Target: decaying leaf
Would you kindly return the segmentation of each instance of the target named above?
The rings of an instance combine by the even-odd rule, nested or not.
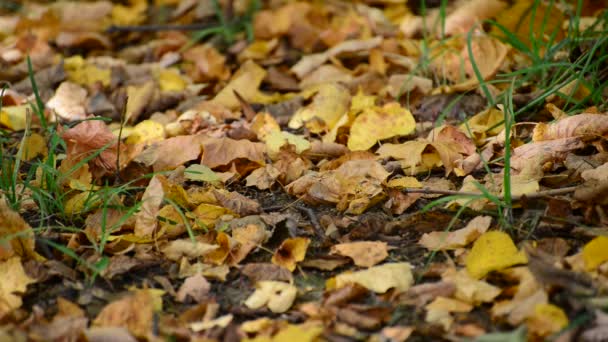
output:
[[[452,232],[437,232],[425,233],[418,243],[430,250],[444,250],[460,248],[465,246],[471,242],[476,240],[479,236],[486,232],[490,226],[492,218],[488,216],[478,216],[469,222],[466,227]]]

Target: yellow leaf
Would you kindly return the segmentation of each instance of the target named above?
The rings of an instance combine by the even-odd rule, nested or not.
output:
[[[381,107],[375,107],[364,110],[363,113],[356,117],[351,127],[350,134],[348,141],[348,148],[353,151],[362,150],[367,150],[379,141],[385,139],[397,136],[407,135],[415,131],[416,123],[410,111],[402,107],[398,103],[394,102]]]
[[[64,206],[64,210],[66,214],[71,215],[82,213],[86,209],[92,209],[97,205],[101,203],[101,199],[89,191],[85,191],[75,195],[71,197],[65,202]]]
[[[10,208],[4,199],[0,198],[0,260],[4,260],[14,256],[19,256],[25,259],[31,258],[38,259],[41,257],[33,250],[35,249],[34,232],[28,223],[16,212]]]
[[[248,61],[241,65],[241,66],[233,76],[230,81],[214,98],[212,102],[223,106],[230,109],[236,109],[240,107],[240,103],[234,94],[235,90],[247,101],[256,102],[265,97],[259,91],[258,89],[262,81],[266,75],[266,71],[261,67],[249,59]]]
[[[117,4],[113,6],[112,13],[112,24],[120,26],[130,26],[137,25],[143,22],[145,18],[147,7],[147,0],[130,0],[129,2],[130,6],[125,6]]]
[[[181,91],[185,89],[188,83],[180,74],[176,69],[163,69],[158,71],[156,77],[162,91]]]
[[[35,281],[27,276],[23,268],[20,257],[14,256],[0,263],[0,272],[3,276],[2,280],[0,283],[0,318],[2,318],[9,313],[22,305],[22,300],[18,293],[25,293],[28,284],[34,283]]]
[[[324,83],[305,90],[303,93],[317,92],[311,104],[298,110],[293,116],[288,125],[288,128],[297,129],[306,124],[312,133],[319,133],[330,130],[337,124],[341,117],[348,112],[350,99],[351,97],[349,91],[344,87],[338,84],[330,83]]]
[[[198,206],[192,212],[187,214],[187,216],[195,218],[195,222],[203,225],[209,228],[213,228],[217,220],[224,215],[235,215],[233,212],[226,208],[219,206],[203,203]],[[196,227],[200,226],[195,224]]]
[[[30,105],[26,104],[25,105],[13,106],[2,106],[0,113],[0,124],[14,131],[24,130],[26,126],[26,112],[29,107],[30,111],[31,109]]]
[[[296,264],[304,259],[306,254],[307,248],[310,243],[310,239],[306,238],[297,237],[295,238],[291,238],[284,240],[275,253],[271,259],[272,263],[286,268],[293,272],[296,268]]]
[[[504,116],[503,112],[494,108],[492,108],[476,114],[459,127],[460,129],[477,142],[480,143],[484,141],[488,136],[495,136],[503,130],[504,126],[503,122],[504,120]]]
[[[281,313],[287,311],[293,303],[297,294],[297,288],[290,284],[277,281],[260,281],[256,283],[256,291],[243,303],[249,308],[254,309],[258,309],[266,305],[273,313]]]
[[[29,161],[39,155],[46,156],[47,152],[46,142],[40,134],[36,133],[32,133],[31,135],[24,138],[25,139],[24,146],[21,157],[22,160]]]
[[[101,69],[94,65],[87,62],[80,56],[75,56],[64,59],[64,68],[67,74],[69,80],[80,85],[93,86],[96,82],[100,82],[104,86],[110,86],[111,71],[108,69]]]
[[[598,236],[589,242],[584,246],[582,251],[583,259],[585,263],[585,268],[590,271],[595,269],[603,263],[608,260],[608,237],[602,236]]]
[[[421,188],[422,184],[414,177],[400,177],[398,178],[394,178],[389,181],[388,180],[387,186],[391,188],[403,189],[406,188]]]
[[[323,331],[323,327],[319,325],[307,324],[299,325],[295,325],[290,324],[286,328],[282,330],[274,336],[272,340],[275,342],[281,342],[285,341],[294,342],[305,342],[316,341]]]
[[[558,332],[569,324],[569,321],[567,316],[562,309],[552,304],[547,303],[543,304],[538,304],[535,306],[533,315],[527,319],[527,326],[533,334],[543,337],[548,336],[554,333]]]
[[[274,131],[266,136],[266,145],[268,152],[271,157],[279,153],[280,149],[283,145],[288,144],[294,145],[296,149],[296,153],[300,154],[311,147],[311,145],[309,141],[302,137],[291,133],[282,131],[278,132]]]
[[[470,275],[475,279],[479,279],[491,272],[501,270],[519,264],[523,264],[527,263],[527,257],[523,251],[518,251],[510,236],[504,232],[494,231],[483,233],[476,241],[466,259],[466,268]]]
[[[135,126],[131,132],[126,140],[126,144],[150,143],[151,142],[160,141],[164,139],[165,135],[164,125],[155,121],[149,120],[144,120]]]
[[[150,81],[140,85],[127,86],[127,102],[125,112],[125,121],[132,123],[142,114],[145,108],[149,103],[153,97],[156,86],[155,86],[154,82]]]
[[[336,288],[340,288],[350,283],[356,283],[368,289],[377,293],[383,293],[392,288],[399,292],[403,292],[408,290],[414,281],[410,264],[405,261],[400,263],[390,263],[372,267],[366,270],[349,273],[344,273],[340,274],[335,277],[335,284]]]

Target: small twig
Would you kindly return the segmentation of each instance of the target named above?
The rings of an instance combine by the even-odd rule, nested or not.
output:
[[[450,190],[444,190],[425,188],[406,188],[401,191],[407,193],[435,194],[443,195],[464,196],[470,197],[479,196],[483,196],[483,193],[467,192],[458,191]],[[518,195],[512,196],[512,201],[518,201],[525,197],[527,199],[535,199],[545,197],[567,194],[575,191],[577,187],[573,186],[574,187],[570,187],[541,191],[530,194]],[[496,196],[501,200],[504,198],[501,196]]]
[[[324,240],[325,237],[324,231],[321,226],[319,221],[313,209],[300,205],[296,205],[295,208],[296,208],[307,215],[312,225],[317,236]]]
[[[113,25],[109,27],[106,31],[107,33],[130,32],[146,32],[169,31],[194,31],[206,29],[217,25],[217,22],[209,22],[207,23],[185,24],[160,24],[150,25],[128,26],[119,26]]]

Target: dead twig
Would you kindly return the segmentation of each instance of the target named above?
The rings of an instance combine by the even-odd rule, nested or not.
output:
[[[325,236],[323,228],[322,228],[314,210],[310,208],[300,205],[293,206],[302,212],[307,215],[314,229],[316,235],[322,239],[323,241],[325,237]]]
[[[425,188],[406,188],[401,191],[407,193],[435,194],[443,195],[462,196],[470,197],[483,196],[482,193],[469,192],[465,192],[452,190],[444,190]],[[570,187],[541,191],[530,194],[512,196],[512,201],[518,201],[524,198],[529,199],[535,199],[545,197],[555,196],[560,195],[571,193],[575,191],[577,187],[573,186],[574,187]],[[497,196],[501,201],[505,198],[501,196]]]
[[[106,31],[106,33],[138,32],[147,32],[170,31],[194,31],[206,29],[212,27],[219,25],[217,22],[205,22],[207,23],[185,24],[157,24],[149,25],[127,26],[121,26],[113,25],[109,27]]]

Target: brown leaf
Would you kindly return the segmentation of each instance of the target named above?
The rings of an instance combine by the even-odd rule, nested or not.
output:
[[[67,146],[67,158],[63,161],[77,162],[83,160],[93,154],[97,153],[102,149],[104,150],[88,162],[92,173],[101,175],[117,171],[117,160],[119,152],[121,156],[121,168],[125,163],[126,147],[121,144],[119,150],[116,138],[104,122],[100,120],[88,120],[60,133]]]
[[[237,171],[241,174],[245,174],[249,171],[265,164],[264,153],[265,149],[265,145],[260,143],[256,143],[246,140],[235,140],[228,138],[212,138],[203,140],[203,154],[201,163],[213,169],[223,166],[226,170],[231,163],[235,163],[237,167]],[[241,159],[249,163],[236,163]]]
[[[355,265],[363,267],[369,267],[374,266],[388,257],[388,247],[386,242],[368,241],[356,241],[358,242],[353,242],[337,244],[331,247],[331,253],[349,257],[354,261]]]
[[[293,279],[292,273],[287,269],[281,266],[269,263],[251,263],[245,265],[240,271],[245,275],[254,283],[261,281],[266,280],[282,281],[291,283]]]
[[[202,140],[202,136],[196,135],[188,135],[184,136],[179,136],[171,138],[155,143],[148,147],[140,154],[134,160],[143,163],[148,166],[153,166],[154,172],[174,169],[183,164],[189,161],[196,159],[200,156],[202,148],[201,144]]]
[[[37,259],[41,257],[34,251],[35,246],[34,233],[29,224],[16,212],[9,208],[4,198],[0,198],[0,242],[0,260],[6,260],[14,256],[18,256],[25,259],[32,258]]]
[[[206,279],[206,278],[199,274],[186,278],[176,295],[176,300],[180,302],[186,302],[188,297],[192,298],[196,303],[202,303],[206,299],[208,294],[211,289],[211,285]]]
[[[117,300],[105,306],[93,321],[92,325],[98,327],[126,327],[130,333],[139,338],[145,338],[152,333],[153,323],[153,317],[154,307],[157,295],[151,293],[155,290],[137,290],[123,298]]]

